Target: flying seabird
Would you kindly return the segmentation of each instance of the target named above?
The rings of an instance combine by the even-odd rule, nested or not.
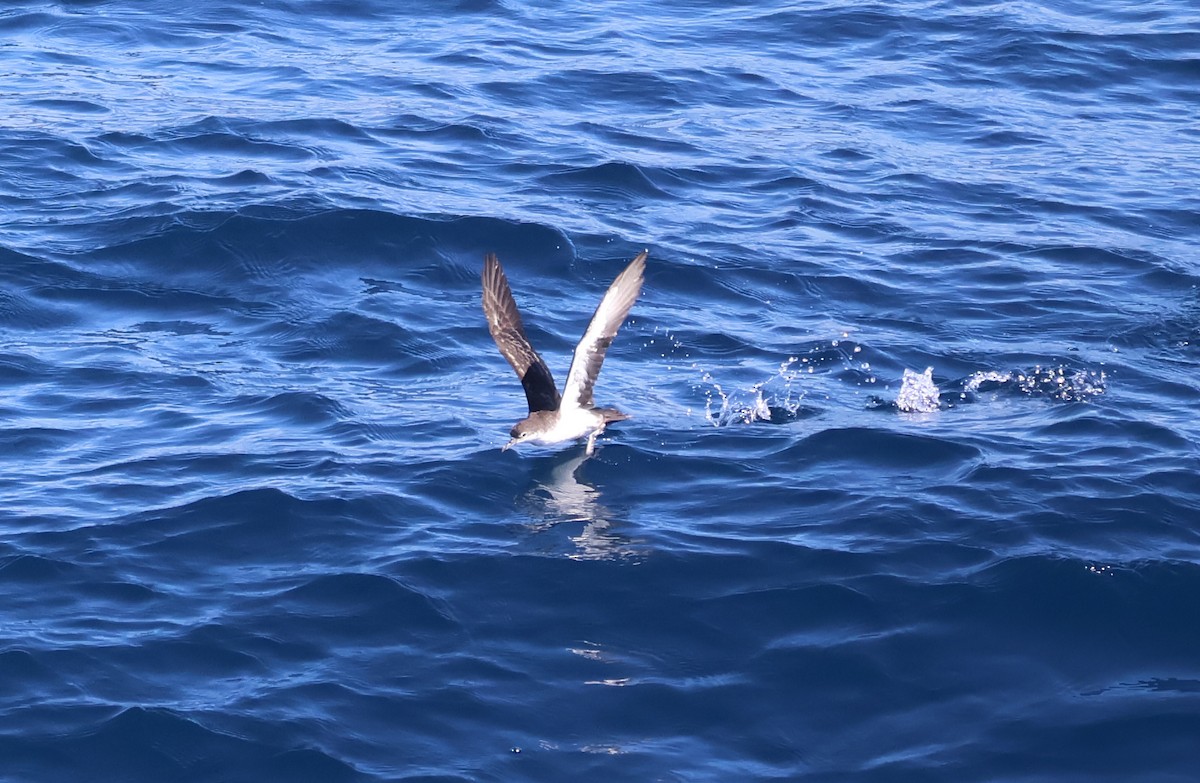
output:
[[[526,441],[549,445],[587,437],[586,455],[593,454],[596,438],[609,423],[624,420],[631,417],[613,408],[600,408],[593,405],[593,390],[607,350],[636,300],[642,288],[647,251],[642,251],[616,278],[602,299],[575,350],[561,397],[548,367],[530,343],[505,274],[495,254],[486,255],[482,276],[482,302],[490,332],[500,351],[520,378],[528,402],[529,414],[511,429],[511,439],[501,450]]]

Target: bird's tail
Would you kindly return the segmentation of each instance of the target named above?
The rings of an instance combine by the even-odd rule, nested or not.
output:
[[[612,408],[597,408],[595,410],[603,415],[605,424],[631,419],[633,416]]]

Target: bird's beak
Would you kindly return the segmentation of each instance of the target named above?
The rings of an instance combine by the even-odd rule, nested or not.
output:
[[[502,447],[501,451],[506,451],[518,443],[518,439],[514,438],[509,441]]]

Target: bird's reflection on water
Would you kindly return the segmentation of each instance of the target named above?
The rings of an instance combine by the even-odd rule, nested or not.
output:
[[[640,554],[633,540],[613,530],[614,514],[601,501],[601,492],[583,477],[582,467],[589,458],[584,450],[574,450],[574,454],[560,454],[540,460],[532,472],[530,485],[520,497],[517,504],[531,517],[530,530],[536,533],[565,529],[573,532],[576,525],[583,525],[575,532],[566,536],[575,547],[564,554],[573,559],[622,559]]]

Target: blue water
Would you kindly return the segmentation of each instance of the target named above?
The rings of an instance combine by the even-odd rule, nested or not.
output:
[[[1200,17],[1194,0],[850,3],[387,2],[25,0],[0,9],[0,773],[2,781],[1197,781],[1200,771]],[[609,280],[643,247],[651,251],[644,293],[610,352],[595,397],[636,417],[607,431],[590,460],[580,447],[499,451],[525,407],[519,384],[491,341],[478,302],[483,253],[502,259],[534,340],[562,382],[573,345]]]

